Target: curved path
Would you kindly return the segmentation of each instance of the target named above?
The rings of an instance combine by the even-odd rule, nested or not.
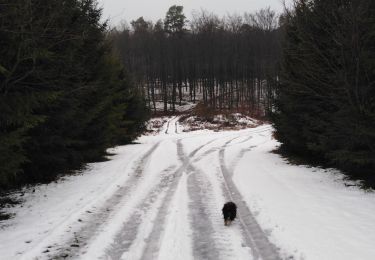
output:
[[[269,131],[269,127],[265,126],[238,132],[225,132],[221,133],[203,132],[182,133],[178,121],[179,117],[173,117],[168,121],[159,135],[140,138],[141,142],[145,141],[149,148],[132,161],[129,169],[123,172],[129,176],[108,198],[93,205],[92,210],[82,211],[76,224],[68,221],[61,223],[60,236],[48,236],[34,248],[23,254],[23,258],[55,259],[191,259],[280,259],[277,248],[269,242],[267,235],[258,224],[232,180],[233,171],[238,161],[246,152],[259,145],[253,142],[253,135]],[[227,200],[235,201],[239,208],[237,220],[229,227],[224,227],[220,209]],[[236,154],[230,164],[226,159],[226,151],[228,147],[235,147],[240,145],[247,148],[236,149]],[[264,143],[268,137],[264,136]]]

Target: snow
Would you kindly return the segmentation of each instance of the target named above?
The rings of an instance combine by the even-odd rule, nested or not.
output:
[[[188,238],[191,237],[191,231],[186,224],[188,221],[188,207],[187,207],[189,200],[187,194],[187,176],[183,175],[180,183],[177,190],[177,195],[174,199],[170,208],[170,212],[168,218],[167,223],[170,223],[167,226],[162,240],[163,242],[160,246],[159,259],[167,260],[184,259],[188,260],[192,259],[192,250],[191,239]],[[175,239],[180,238],[182,239]]]
[[[362,191],[357,187],[347,187],[341,174],[333,170],[327,171],[323,169],[289,165],[277,155],[270,152],[277,146],[277,142],[271,139],[268,133],[269,141],[263,145],[255,147],[243,157],[235,170],[234,180],[239,189],[250,207],[254,212],[258,212],[257,219],[263,228],[271,231],[271,237],[273,242],[283,249],[285,255],[289,253],[300,259],[374,259],[375,255],[374,240],[375,242],[375,193]],[[254,143],[264,138],[254,138]]]
[[[82,213],[92,208],[94,204],[103,201],[115,191],[118,184],[129,176],[121,174],[125,169],[129,167],[129,163],[145,148],[145,145],[134,146],[133,144],[125,147],[118,147],[110,150],[118,155],[113,156],[111,161],[98,163],[90,164],[85,172],[79,175],[64,177],[64,180],[57,183],[52,183],[48,185],[38,185],[35,192],[30,189],[26,191],[23,197],[24,203],[8,210],[17,216],[12,219],[5,222],[6,227],[1,230],[0,239],[0,254],[2,259],[14,259],[18,256],[22,256],[26,259],[35,253],[39,253],[42,248],[51,239],[59,236],[66,227],[78,224],[77,221]]]
[[[273,152],[279,144],[272,136],[272,127],[235,113],[231,116],[237,122],[241,121],[249,127],[241,130],[220,132],[204,129],[186,133],[183,125],[179,125],[179,116],[155,118],[149,123],[150,133],[139,138],[136,144],[117,147],[109,150],[114,154],[109,161],[89,164],[87,169],[75,175],[63,178],[57,182],[25,189],[14,196],[23,200],[22,204],[5,210],[15,214],[14,218],[1,222],[0,243],[0,259],[49,259],[53,258],[104,259],[256,259],[271,259],[270,255],[279,254],[274,259],[336,259],[345,260],[360,259],[369,260],[375,258],[375,193],[365,191],[343,179],[343,175],[334,170],[292,165]],[[234,200],[239,207],[239,218],[229,227],[224,227],[220,209],[227,200]],[[226,121],[224,117],[216,116],[215,121]]]

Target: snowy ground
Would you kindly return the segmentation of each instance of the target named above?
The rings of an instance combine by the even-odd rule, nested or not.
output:
[[[22,198],[25,202],[7,211],[16,214],[14,218],[1,223],[0,240],[0,259],[59,259],[63,258],[86,259],[270,259],[325,259],[330,260],[375,259],[375,194],[363,191],[354,186],[347,187],[340,174],[333,171],[290,165],[271,151],[279,144],[272,138],[272,128],[268,125],[237,131],[214,132],[205,130],[184,133],[176,117],[161,119],[162,125],[158,134],[139,137],[139,144],[115,147],[110,161],[92,164],[81,174],[65,178],[58,182],[26,190]],[[220,208],[228,200],[234,200],[239,208],[238,219],[229,227],[224,227]]]

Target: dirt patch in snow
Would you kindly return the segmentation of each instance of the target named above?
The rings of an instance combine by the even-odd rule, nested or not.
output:
[[[146,132],[143,134],[148,135],[155,135],[159,133],[162,129],[163,125],[166,124],[169,118],[170,117],[165,116],[163,117],[155,117],[149,120],[146,124]]]
[[[9,208],[17,204],[21,203],[21,201],[11,197],[10,194],[1,194],[0,192],[0,229],[2,226],[2,221],[5,220],[6,220],[14,216],[14,214],[5,212],[5,210],[3,209]]]
[[[219,113],[217,114],[208,116],[188,115],[182,116],[179,121],[183,128],[185,132],[193,131],[206,129],[215,131],[234,130],[239,130],[249,128],[253,128],[263,124],[263,122],[252,118],[246,115],[239,113]]]
[[[206,129],[216,131],[235,130],[239,130],[248,128],[252,128],[256,127],[265,123],[262,119],[256,119],[245,111],[240,110],[222,110],[222,111],[208,107],[201,103],[198,103],[194,108],[191,113],[181,116],[179,121],[183,128],[185,132],[200,130]]]
[[[245,111],[225,110],[220,111],[209,107],[201,103],[195,104],[187,103],[182,106],[176,106],[176,110],[173,114],[170,110],[166,113],[160,111],[150,120],[148,122],[146,126],[146,135],[155,135],[162,131],[163,131],[163,126],[167,124],[171,119],[171,117],[179,117],[178,121],[181,127],[183,132],[187,132],[201,130],[225,131],[230,130],[238,130],[256,127],[268,122],[261,119],[256,119],[251,115]]]

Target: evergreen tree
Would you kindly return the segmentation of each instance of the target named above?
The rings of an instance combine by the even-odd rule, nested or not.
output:
[[[369,0],[351,1],[322,0],[308,1],[299,0],[295,4],[295,10],[287,15],[285,22],[285,35],[283,69],[277,102],[278,108],[275,118],[275,124],[278,139],[282,142],[285,149],[290,151],[315,157],[343,170],[347,171],[352,175],[359,176],[374,180],[375,160],[375,125],[374,92],[373,84],[375,76],[375,50],[373,45],[375,22],[374,18],[375,8],[374,2]]]
[[[180,34],[184,32],[186,23],[186,17],[183,12],[183,6],[178,6],[174,5],[169,8],[164,21],[164,27],[165,31],[171,34]]]
[[[132,112],[132,107],[137,106],[142,110],[143,104],[141,98],[137,98],[121,65],[113,56],[111,48],[106,38],[106,25],[100,22],[101,12],[94,0],[39,0],[33,1],[21,0],[0,2],[0,41],[1,45],[0,78],[0,161],[0,186],[5,187],[19,183],[52,180],[59,174],[79,167],[85,162],[99,159],[110,145],[131,141],[140,131],[146,116],[136,118],[128,116]],[[137,101],[140,104],[129,104]]]

